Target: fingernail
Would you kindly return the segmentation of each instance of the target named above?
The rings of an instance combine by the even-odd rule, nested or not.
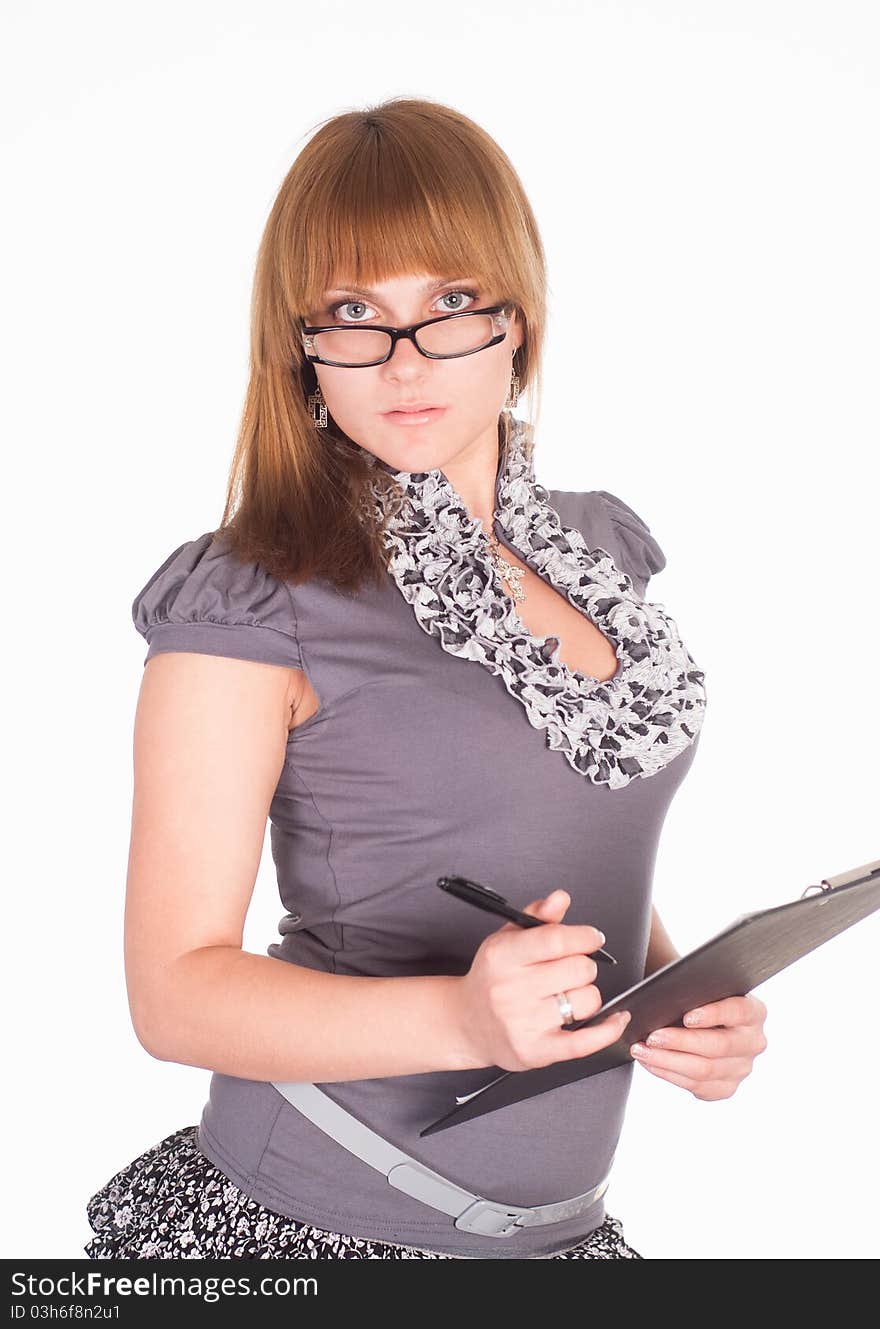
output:
[[[702,1016],[702,1010],[695,1010],[695,1011],[687,1013],[684,1018],[684,1023],[688,1025],[694,1025],[698,1024]]]
[[[624,1011],[623,1012],[619,1012],[619,1016],[624,1023],[628,1021],[631,1017],[631,1011]]]
[[[599,944],[604,945],[606,938],[605,934],[601,930],[597,930],[599,938]]]

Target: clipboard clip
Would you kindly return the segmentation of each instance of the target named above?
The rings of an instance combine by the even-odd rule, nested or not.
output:
[[[801,894],[800,898],[802,899],[812,892],[828,893],[839,887],[880,874],[880,860],[875,860],[848,871],[822,880],[820,884],[808,886]]]

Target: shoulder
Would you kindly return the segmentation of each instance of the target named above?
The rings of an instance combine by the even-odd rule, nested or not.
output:
[[[549,490],[549,501],[559,514],[562,524],[580,530],[590,548],[603,548],[611,555],[619,569],[632,579],[640,595],[644,596],[648,580],[666,566],[666,556],[646,520],[622,499],[605,490],[581,491]]]
[[[131,615],[136,629],[150,645],[145,660],[163,651],[185,651],[228,656],[299,668],[301,663],[291,586],[272,577],[259,563],[242,562],[229,544],[227,537],[221,531],[205,533],[175,548],[154,571],[132,602]]]

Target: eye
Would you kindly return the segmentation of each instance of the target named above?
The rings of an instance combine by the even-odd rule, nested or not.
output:
[[[364,310],[371,307],[361,300],[344,301],[330,308],[330,313],[335,320],[339,315],[339,311],[348,307]],[[353,319],[343,319],[342,322],[359,322],[366,321],[362,318],[357,318]]]
[[[478,297],[476,291],[470,289],[460,288],[445,293],[439,298],[442,300],[461,297],[463,295],[476,302]],[[448,313],[455,312],[460,312],[461,305],[439,311]]]
[[[478,291],[468,288],[456,288],[438,295],[437,301],[459,301],[438,310],[438,314],[459,312],[462,308],[461,297],[465,296],[475,303],[478,299]],[[368,322],[369,318],[358,316],[346,318],[340,316],[340,311],[349,308],[361,311],[372,308],[362,300],[353,299],[344,301],[330,307],[328,311],[332,318],[347,324]],[[372,317],[376,316],[374,311]]]

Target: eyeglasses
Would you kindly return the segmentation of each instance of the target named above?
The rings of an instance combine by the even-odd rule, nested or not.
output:
[[[435,317],[403,328],[374,325],[357,325],[302,326],[301,341],[308,361],[339,367],[365,367],[385,363],[390,359],[399,339],[410,339],[421,354],[428,358],[445,359],[467,356],[501,342],[505,337],[510,321],[510,305],[502,304],[475,310],[468,310]]]

